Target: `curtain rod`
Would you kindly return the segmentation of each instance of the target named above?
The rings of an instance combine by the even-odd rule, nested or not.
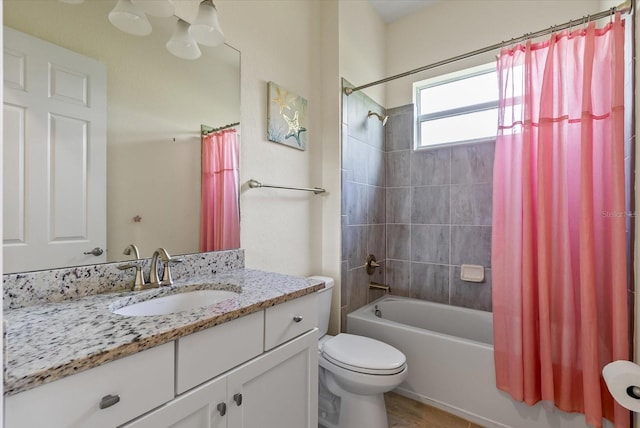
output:
[[[539,37],[550,34],[554,32],[570,28],[579,24],[583,24],[610,16],[618,12],[624,13],[632,10],[632,0],[629,0],[617,6],[601,12],[578,19],[569,21],[560,25],[555,25],[539,31],[531,33],[526,33],[519,37],[505,41],[483,48],[459,55],[395,75],[355,87],[346,87],[342,90],[348,96],[357,91],[414,74],[418,73],[461,60],[481,54],[500,49],[506,44],[512,44]]]
[[[217,128],[213,128],[206,125],[201,124],[201,134],[204,135],[222,130],[240,125],[240,122],[236,122],[234,123],[228,124]]]

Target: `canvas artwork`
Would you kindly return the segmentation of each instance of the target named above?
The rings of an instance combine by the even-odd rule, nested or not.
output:
[[[268,87],[268,122],[267,126],[268,140],[287,145],[302,150],[306,150],[307,142],[307,100],[270,81]]]

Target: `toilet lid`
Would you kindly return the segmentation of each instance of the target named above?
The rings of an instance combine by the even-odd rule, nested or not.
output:
[[[395,348],[383,342],[367,337],[349,334],[339,334],[331,339],[326,341],[322,346],[322,353],[325,358],[335,364],[346,369],[358,372],[382,375],[389,375],[398,373],[405,369],[406,359],[404,354]]]

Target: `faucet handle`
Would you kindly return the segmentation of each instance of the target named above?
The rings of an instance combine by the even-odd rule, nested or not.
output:
[[[133,290],[136,291],[144,289],[145,284],[141,263],[133,262],[134,263],[121,264],[116,267],[121,270],[126,270],[135,268],[136,270],[134,282]]]
[[[371,254],[367,257],[366,262],[366,270],[367,274],[371,276],[375,273],[375,269],[379,267],[380,267],[380,265],[377,261],[376,257],[372,254]]]
[[[136,245],[134,244],[130,244],[124,249],[123,254],[126,255],[131,255],[133,251],[133,254],[136,260],[140,260],[140,254],[138,249]]]
[[[171,274],[170,265],[174,263],[180,263],[184,260],[180,258],[170,258],[163,261],[163,276],[160,285],[172,286],[174,281]]]

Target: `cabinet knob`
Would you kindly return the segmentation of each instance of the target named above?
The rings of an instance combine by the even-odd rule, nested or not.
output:
[[[238,407],[239,406],[242,404],[242,395],[241,393],[237,393],[233,395],[233,399],[236,403]]]
[[[112,406],[116,404],[120,401],[120,397],[117,395],[107,395],[102,398],[99,404],[99,408],[101,409],[105,409]]]
[[[297,323],[301,322],[303,320],[303,316],[301,315],[296,315],[293,317],[293,321]]]
[[[217,409],[221,416],[225,416],[227,409],[226,403],[222,402],[217,405]]]

